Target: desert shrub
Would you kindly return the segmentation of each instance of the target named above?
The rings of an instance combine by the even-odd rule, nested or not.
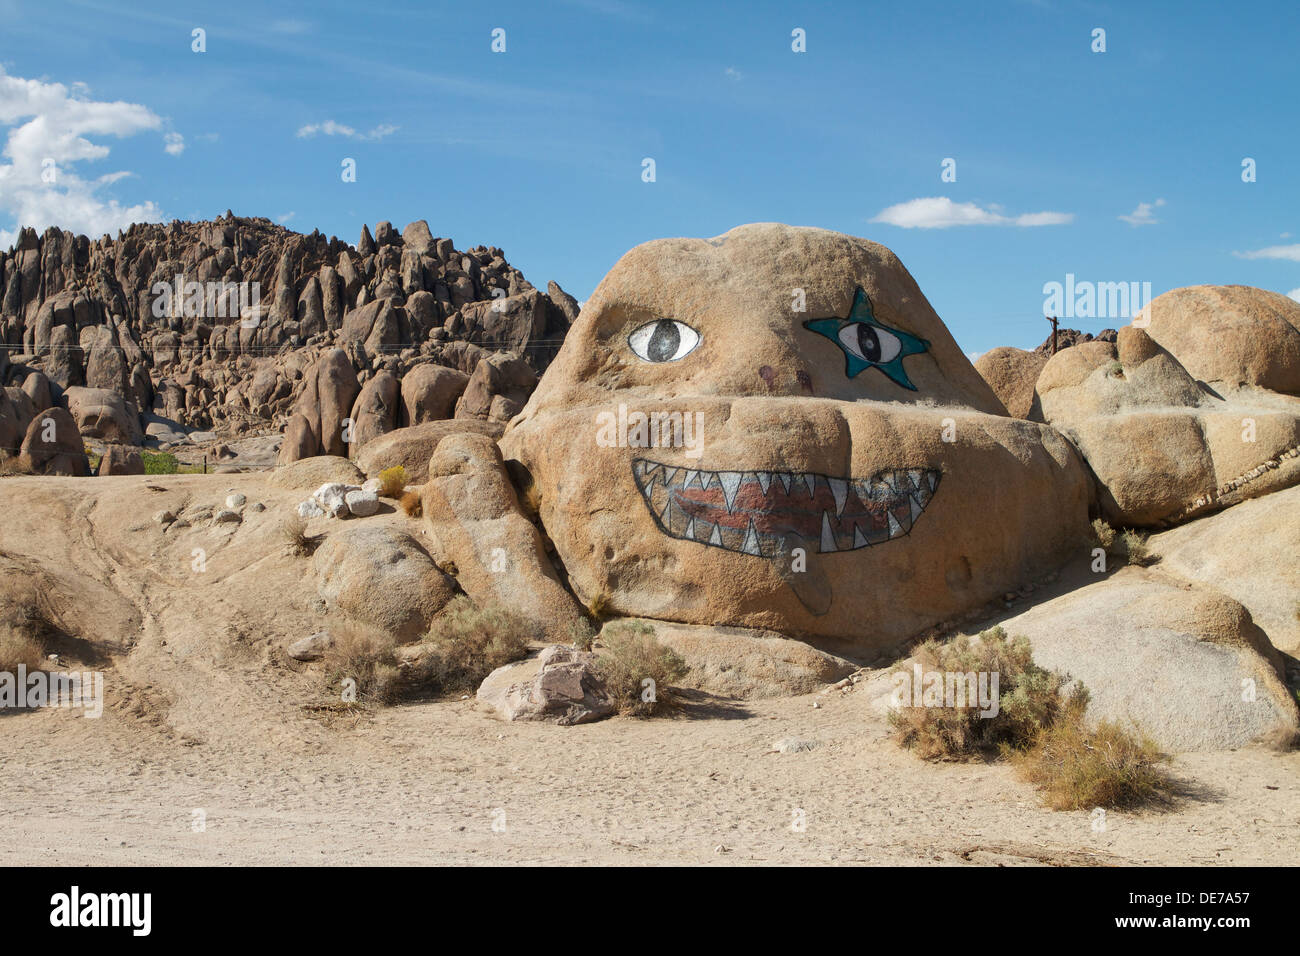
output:
[[[177,474],[179,466],[175,455],[164,452],[154,452],[142,449],[141,456],[146,474],[156,475],[161,474]]]
[[[1070,678],[1034,664],[1029,640],[1021,635],[1010,640],[1000,626],[980,633],[975,640],[963,634],[947,644],[931,640],[917,647],[912,660],[895,666],[894,673],[914,674],[912,663],[919,664],[923,673],[956,674],[998,674],[998,707],[996,715],[985,717],[975,706],[901,706],[890,710],[888,719],[898,742],[926,759],[967,759],[990,756],[1004,747],[1020,748],[1030,745],[1040,732],[1054,721],[1068,701],[1078,695],[1086,706],[1086,693],[1079,684],[1065,698],[1061,693]]]
[[[346,680],[350,678],[356,682],[357,702],[386,704],[395,702],[401,695],[401,683],[396,654],[396,643],[392,636],[377,630],[350,623],[338,623],[329,628],[334,641],[322,657],[324,677],[327,689],[334,693],[340,693]]]
[[[1155,562],[1156,558],[1149,550],[1147,535],[1132,529],[1125,529],[1118,531],[1101,519],[1094,519],[1091,528],[1091,539],[1094,544],[1101,547],[1111,557],[1135,566],[1145,566]]]
[[[1034,664],[1029,643],[1022,635],[1009,640],[1000,627],[981,633],[976,641],[964,636],[942,646],[931,640],[916,650],[915,659],[924,671],[999,672],[1000,692],[998,715],[981,719],[976,707],[903,707],[890,711],[889,720],[897,741],[927,759],[965,759],[996,754],[1011,761],[1021,776],[1041,790],[1046,804],[1054,809],[1120,809],[1169,803],[1176,785],[1160,766],[1167,759],[1146,735],[1106,720],[1089,729],[1085,717],[1090,695],[1081,683]]]
[[[641,621],[620,621],[606,626],[602,636],[604,651],[597,660],[596,668],[608,691],[622,713],[634,716],[648,716],[674,706],[677,702],[670,689],[671,685],[685,676],[688,669],[684,660],[674,651],[657,640],[652,627]],[[649,688],[643,682],[648,679],[653,681],[653,700],[643,700],[643,694]]]
[[[291,553],[300,556],[306,556],[312,554],[319,542],[319,536],[307,535],[308,522],[305,518],[294,511],[281,523],[279,531],[281,538],[288,547]]]
[[[411,518],[421,518],[423,512],[421,495],[418,491],[412,490],[405,490],[400,499],[400,504],[404,512]]]
[[[1042,790],[1046,804],[1056,810],[1086,810],[1098,807],[1118,809],[1169,804],[1175,785],[1162,766],[1168,759],[1145,734],[1127,729],[1115,722],[1103,720],[1092,730],[1086,726],[1083,708],[1069,708],[1061,719],[1044,731],[1029,749],[1012,754],[1013,763],[1024,777]]]
[[[431,646],[410,668],[409,681],[412,691],[428,694],[474,691],[487,675],[497,668],[528,656],[531,630],[520,616],[500,606],[480,607],[464,595],[454,598],[434,621],[423,642]]]
[[[405,469],[401,464],[381,470],[378,476],[380,483],[379,495],[391,499],[396,499],[401,497],[407,482],[407,475]]]
[[[47,639],[57,631],[33,589],[21,588],[15,592],[0,599],[0,672],[16,673],[18,666],[23,664],[29,672],[45,669],[46,663]]]
[[[581,619],[572,624],[568,630],[572,645],[575,649],[586,652],[590,652],[594,645],[596,637],[596,631],[589,621]]]

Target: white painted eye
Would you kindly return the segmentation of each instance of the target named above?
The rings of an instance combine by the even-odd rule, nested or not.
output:
[[[865,361],[878,364],[886,364],[899,355],[902,346],[899,338],[887,330],[864,322],[854,322],[844,325],[838,334],[839,340],[843,347]]]
[[[653,363],[664,363],[678,360],[686,356],[699,344],[700,336],[693,328],[679,321],[670,319],[660,319],[645,324],[633,331],[628,338],[629,347],[642,360]]]

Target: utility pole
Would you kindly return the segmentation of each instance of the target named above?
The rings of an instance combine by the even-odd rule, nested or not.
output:
[[[1056,354],[1058,350],[1058,333],[1059,317],[1052,316],[1046,318],[1052,324],[1051,354]]]

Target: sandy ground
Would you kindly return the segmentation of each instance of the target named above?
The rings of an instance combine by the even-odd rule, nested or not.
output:
[[[1191,792],[1178,811],[1145,815],[1108,814],[1105,832],[1094,832],[1089,813],[1042,810],[1033,791],[1003,765],[928,765],[895,748],[863,691],[744,704],[696,703],[674,719],[621,719],[572,728],[500,722],[472,701],[424,703],[381,712],[368,719],[303,720],[298,746],[249,738],[238,747],[176,740],[131,715],[112,709],[97,721],[49,710],[6,717],[0,748],[0,862],[7,864],[357,864],[486,863],[711,864],[782,863],[957,864],[1290,864],[1300,852],[1300,755],[1257,750],[1178,757],[1173,768]],[[812,752],[773,754],[772,741],[789,735],[819,742]],[[205,813],[205,830],[194,832],[195,809]],[[795,810],[803,810],[804,831],[794,830]]]
[[[0,523],[0,571],[36,576],[71,638],[61,651],[104,670],[108,705],[98,721],[71,711],[0,712],[0,864],[419,864],[426,863],[771,864],[1291,864],[1300,858],[1300,755],[1254,747],[1230,753],[1181,755],[1172,764],[1187,793],[1176,811],[1135,815],[1111,812],[1101,833],[1087,812],[1050,812],[1005,764],[926,764],[893,745],[874,697],[882,678],[842,693],[740,703],[695,694],[677,717],[648,720],[624,718],[578,727],[502,722],[474,700],[419,703],[358,716],[320,718],[303,708],[314,690],[310,672],[285,662],[277,649],[312,626],[314,589],[301,561],[276,552],[273,522],[301,493],[272,489],[261,476],[185,476],[166,479],[5,479],[0,491],[17,503]],[[269,506],[237,527],[163,533],[148,520],[153,508],[216,500],[235,487]],[[773,742],[792,736],[818,743],[810,752],[773,753]],[[190,555],[198,542],[209,551],[204,574],[192,572]],[[369,520],[406,521],[396,513]]]

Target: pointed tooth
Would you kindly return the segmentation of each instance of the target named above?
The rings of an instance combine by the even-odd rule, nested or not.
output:
[[[685,477],[683,483],[683,490],[689,489],[693,482],[698,482],[698,471],[692,470],[686,470]]]
[[[768,493],[772,478],[771,472],[764,471],[760,471],[755,473],[756,478],[764,495]]]
[[[700,479],[701,489],[707,491],[718,479],[717,473],[709,472],[701,472]]]
[[[675,468],[670,469],[666,469],[662,477],[662,480],[665,486],[671,486],[675,477],[678,473],[679,469]]]
[[[891,511],[887,511],[890,538],[903,534],[903,529]]]
[[[810,497],[815,497],[815,485],[817,476],[812,473],[804,473],[802,477],[808,489]]]
[[[869,545],[867,539],[863,536],[859,527],[856,524],[854,527],[853,544],[854,550]]]
[[[689,540],[695,540],[695,522],[692,516],[688,521],[683,536]]]
[[[792,483],[792,476],[790,473],[777,473],[776,477],[778,478],[783,486],[787,496],[789,495]]]
[[[757,533],[751,518],[742,547],[742,552],[748,554],[761,556],[762,554]]]
[[[832,553],[838,550],[836,544],[834,535],[831,526],[829,512],[824,511],[821,533],[820,548],[820,553]]]
[[[923,472],[918,469],[911,469],[908,473],[912,490],[919,490],[922,486]]]
[[[922,505],[917,500],[916,496],[913,495],[909,497],[911,516],[911,522],[914,524],[924,509]]]
[[[840,516],[843,512],[847,498],[847,480],[836,478],[827,478],[826,480],[833,494],[836,505],[836,517]]]
[[[931,493],[935,491],[938,479],[937,473],[931,471],[927,476],[929,488]]]
[[[738,472],[725,471],[718,473],[718,479],[722,489],[728,512],[732,511],[735,498],[743,477],[742,473]]]
[[[721,547],[723,544],[719,528],[716,524],[712,526],[712,530],[709,539],[709,544]]]

